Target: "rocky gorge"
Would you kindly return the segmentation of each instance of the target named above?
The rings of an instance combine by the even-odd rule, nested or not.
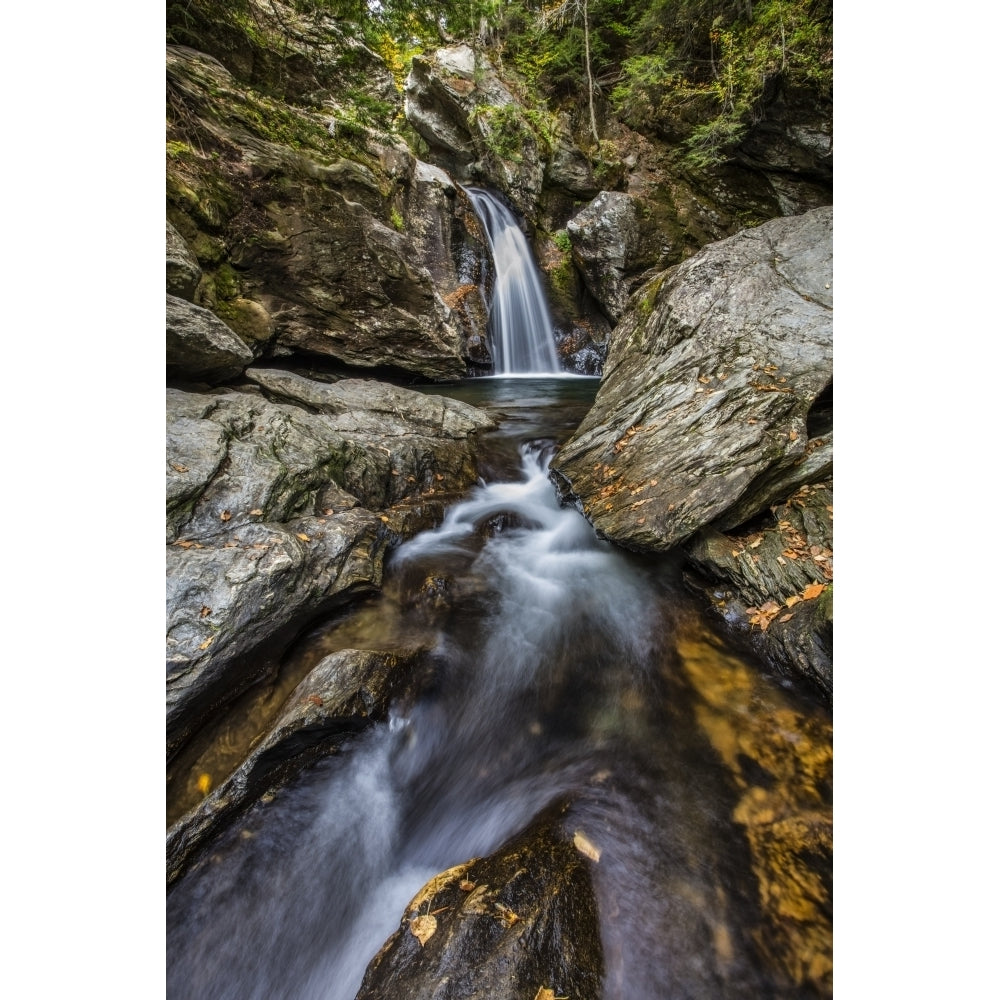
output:
[[[453,390],[493,371],[490,313],[496,266],[468,187],[489,187],[521,219],[551,303],[558,360],[566,374],[593,379],[594,394],[524,479],[540,496],[485,502],[474,532],[484,549],[542,525],[575,538],[562,557],[595,546],[611,567],[607,588],[666,615],[678,638],[639,640],[610,616],[590,656],[612,678],[612,663],[669,662],[658,682],[614,681],[615,732],[653,732],[657,773],[680,787],[681,760],[712,756],[711,805],[644,789],[634,800],[618,787],[618,761],[566,765],[579,779],[505,803],[510,817],[410,893],[395,932],[366,953],[352,997],[516,997],[677,995],[830,996],[830,710],[832,703],[832,207],[829,109],[776,90],[762,120],[727,164],[701,175],[677,168],[663,139],[605,117],[609,145],[595,151],[565,110],[538,123],[512,76],[476,46],[453,40],[414,57],[405,78],[322,9],[250,2],[251,21],[193,3],[167,45],[166,331],[168,902],[191,927],[189,893],[215,864],[268,865],[263,843],[283,837],[261,825],[274,798],[351,758],[378,760],[381,744],[439,697],[458,721],[468,712],[446,628],[487,608],[489,588],[436,561],[407,575],[401,554],[447,528],[450,512],[517,465],[494,452],[512,410],[467,402]],[[718,823],[734,823],[740,847],[701,865],[684,845],[665,839],[648,921],[671,954],[699,956],[667,975],[648,954],[649,981],[630,980],[627,924],[609,930],[608,901],[647,869],[621,845],[598,845],[609,801],[662,831],[684,812],[698,837]],[[496,696],[497,725],[536,737],[564,715],[582,727],[588,686],[574,688],[569,663],[584,655],[537,640],[552,686]],[[198,950],[188,929],[172,930],[173,996],[250,996],[248,981],[191,983]],[[630,582],[669,571],[697,613],[663,608],[662,595]],[[456,725],[450,756],[469,757],[502,736]],[[598,571],[588,591],[576,592],[565,613],[600,623]],[[411,782],[442,810],[455,793],[410,764]],[[379,101],[399,116],[397,129],[376,127],[357,112]],[[320,635],[329,621],[346,636],[299,657],[304,637]],[[520,638],[505,637],[495,664],[512,660],[532,621],[521,611]],[[303,960],[284,938],[272,950],[287,971]],[[462,787],[490,786],[490,762],[481,761]],[[328,995],[300,969],[296,997]],[[489,633],[475,640],[476,660],[494,664]],[[224,767],[203,764],[217,743],[229,743]],[[690,712],[670,702],[680,688],[696,692]],[[532,752],[497,747],[530,772]],[[414,854],[413,872],[434,867],[430,850]],[[414,798],[411,826],[430,823]],[[348,943],[358,927],[331,923]],[[593,733],[610,725],[594,708]]]

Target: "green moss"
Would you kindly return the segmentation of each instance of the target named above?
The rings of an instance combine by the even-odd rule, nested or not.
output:
[[[240,293],[240,281],[235,271],[230,264],[223,262],[214,274],[215,289],[217,297],[220,302],[237,298]]]

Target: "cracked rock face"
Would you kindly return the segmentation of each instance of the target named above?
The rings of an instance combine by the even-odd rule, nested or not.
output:
[[[247,373],[268,395],[252,388],[208,393],[167,390],[167,686],[168,756],[179,748],[209,711],[238,695],[260,677],[261,664],[251,665],[259,651],[284,639],[311,617],[375,589],[381,584],[382,560],[390,538],[387,517],[377,512],[397,504],[463,491],[477,479],[472,436],[493,424],[492,418],[458,401],[358,379],[324,385],[286,372],[252,369]]]
[[[826,441],[811,442],[805,421],[813,404],[832,381],[832,208],[826,207],[795,217],[777,219],[708,246],[682,264],[655,277],[636,293],[612,338],[602,386],[587,417],[553,463],[553,477],[566,497],[576,502],[600,533],[630,550],[666,552],[704,526],[739,508],[741,519],[752,517],[789,493],[789,484],[801,481],[801,468]]]

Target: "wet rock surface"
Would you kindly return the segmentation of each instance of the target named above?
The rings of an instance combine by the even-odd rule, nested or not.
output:
[[[383,559],[395,531],[415,528],[413,511],[442,495],[465,490],[477,476],[472,437],[494,424],[491,418],[457,401],[357,379],[321,384],[287,372],[260,370],[250,373],[279,403],[250,388],[212,394],[167,390],[167,659],[168,757],[208,713],[259,679],[265,667],[254,663],[254,654],[268,646],[276,648],[311,617],[380,586]],[[375,512],[398,504],[407,509],[390,515]]]
[[[194,857],[253,801],[283,784],[321,757],[337,751],[344,740],[372,723],[386,718],[390,700],[414,682],[415,673],[424,661],[424,650],[408,652],[348,649],[329,655],[319,662],[293,692],[274,723],[246,757],[242,764],[192,810],[170,828],[167,838],[167,886],[183,874]]]
[[[442,872],[425,885],[407,907],[398,930],[370,963],[356,1000],[419,1000],[433,995],[440,1000],[467,998],[490,1000],[569,996],[583,1000],[598,1000],[602,995],[602,955],[597,910],[588,868],[592,862],[578,848],[559,822],[559,809],[555,809],[486,858],[474,859]]]

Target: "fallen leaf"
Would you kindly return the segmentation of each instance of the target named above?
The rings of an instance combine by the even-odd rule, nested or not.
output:
[[[795,560],[799,559],[799,554],[795,550],[791,549],[786,549],[782,551],[782,555],[790,559]]]
[[[780,609],[780,607],[775,601],[771,600],[762,605],[761,606],[760,611],[772,615],[777,613]]]
[[[825,590],[826,586],[825,584],[816,583],[806,587],[803,591],[803,598],[807,600],[813,599],[817,597]]]
[[[424,915],[415,917],[409,923],[410,931],[418,940],[422,947],[437,930],[437,919],[432,915]]]
[[[380,520],[384,523],[389,523],[390,518],[386,515],[380,515]]]
[[[763,536],[759,536],[750,542],[749,548],[754,548],[758,547],[763,541]]]
[[[198,646],[199,650],[205,650],[211,645],[214,640],[215,636],[211,636],[201,644]]]
[[[306,698],[307,702],[316,706],[320,708],[323,704],[323,699],[317,694],[313,693]]]
[[[731,551],[731,555],[734,557],[738,557],[740,553],[738,549],[734,549],[732,550]]]
[[[435,474],[435,480],[439,482],[443,481],[444,477],[442,474]]]
[[[206,616],[210,613],[211,609],[207,606],[202,606],[200,613],[200,617],[204,618]]]
[[[329,516],[333,514],[333,509],[331,508],[325,508],[322,512],[324,515]]]
[[[793,441],[797,440],[798,436],[797,432],[792,429],[789,433],[789,440]]]
[[[459,887],[463,892],[470,892],[476,887],[476,883],[471,881],[467,879],[460,880]]]
[[[248,512],[252,516],[262,516],[264,512],[262,509],[257,508]]]
[[[791,607],[796,604],[801,602],[802,598],[797,595],[795,595],[786,599],[785,604],[786,607]]]
[[[544,987],[539,987],[539,988],[533,999],[534,1000],[555,1000],[555,991],[552,989]]]
[[[499,912],[503,920],[510,926],[519,921],[520,919],[519,915],[508,907],[501,903],[498,902],[493,904]]]
[[[232,516],[231,512],[228,510],[224,510],[220,515],[220,519],[224,522],[228,522]]]
[[[707,376],[699,376],[698,381],[703,384],[708,384],[711,380],[711,378]]]
[[[171,463],[172,468],[179,473],[185,473],[190,470],[185,466],[181,464]]]
[[[787,564],[786,563],[785,560],[780,556],[776,556],[776,560],[779,564],[783,566]]]
[[[173,544],[180,547],[187,549],[197,544],[193,541],[181,539],[174,542]]]
[[[206,795],[210,790],[212,781],[209,773],[201,773],[197,780],[197,788],[202,795]]]
[[[595,846],[581,831],[575,831],[573,841],[574,845],[578,851],[595,862],[599,862],[601,853],[600,849]]]
[[[305,542],[310,541],[310,537],[306,534],[302,533],[296,533],[296,537]]]
[[[777,619],[781,623],[787,622],[787,621],[791,620],[792,616],[789,612]]]

